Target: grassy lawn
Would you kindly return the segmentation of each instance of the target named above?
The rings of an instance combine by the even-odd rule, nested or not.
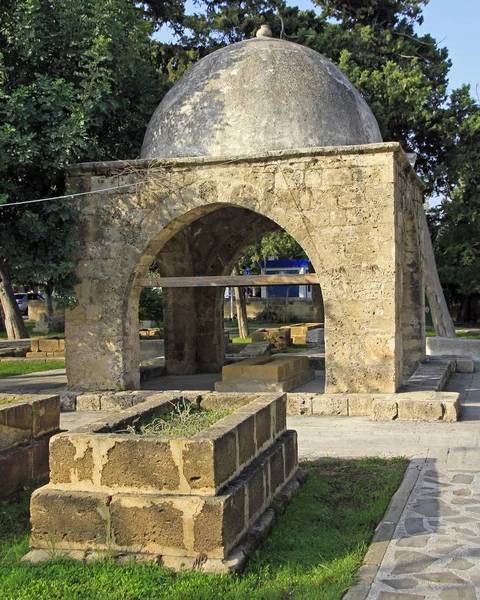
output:
[[[480,339],[480,334],[466,331],[457,331],[457,336],[458,338],[471,339]],[[427,330],[426,333],[426,337],[436,337],[436,332],[433,330]]]
[[[57,559],[48,563],[33,565],[20,562],[21,556],[28,551],[28,520],[29,492],[23,492],[13,501],[0,503],[0,587],[2,600],[216,600],[285,600],[292,598],[299,600],[319,599],[339,600],[352,584],[376,525],[380,521],[390,499],[400,483],[408,461],[401,459],[386,460],[370,458],[351,461],[324,460],[303,464],[309,471],[309,478],[277,523],[271,535],[255,553],[244,575],[217,576],[197,573],[174,573],[154,564],[120,566],[110,560],[89,564]]]
[[[23,375],[31,373],[51,370],[65,368],[65,361],[32,362],[0,362],[0,379],[18,375]]]

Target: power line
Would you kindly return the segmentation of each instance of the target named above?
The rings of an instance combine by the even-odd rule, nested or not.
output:
[[[0,209],[5,207],[12,206],[16,206],[44,202],[53,201],[72,198],[82,196],[93,194],[99,194],[105,192],[117,190],[123,188],[129,187],[136,186],[140,183],[144,183],[141,181],[129,184],[125,184],[113,187],[97,190],[64,195],[61,196],[45,198],[33,200],[22,201],[10,203],[0,204]]]

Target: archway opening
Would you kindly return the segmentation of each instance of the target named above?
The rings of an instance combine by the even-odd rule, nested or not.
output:
[[[273,274],[314,273],[314,269],[302,247],[274,221],[249,209],[220,205],[214,211],[198,216],[178,229],[156,252],[151,275],[159,278],[206,277],[216,278],[230,276],[236,266],[242,275]],[[220,377],[223,365],[230,361],[240,359],[233,356],[251,340],[238,340],[237,303],[233,301],[231,287],[212,285],[208,287],[166,287],[162,288],[164,343],[145,340],[140,343],[141,372],[143,376],[142,387],[148,389],[210,389]],[[277,328],[281,326],[317,322],[323,323],[323,301],[319,285],[302,285],[264,286],[260,285],[240,287],[240,293],[245,295],[250,330]],[[278,348],[273,352],[304,352],[308,349],[315,359],[315,366],[324,367],[325,348],[322,335],[310,338],[309,343],[297,341],[285,348]],[[156,375],[163,371],[164,375],[146,380],[149,364]],[[150,350],[156,346],[160,354],[156,357]],[[138,303],[139,291],[135,289],[133,296]],[[319,391],[323,386],[323,381],[318,383]],[[144,270],[137,275],[147,275]],[[292,248],[292,257],[287,255]]]

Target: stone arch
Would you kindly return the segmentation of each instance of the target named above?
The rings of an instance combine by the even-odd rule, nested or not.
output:
[[[175,236],[221,210],[245,210],[268,219],[292,235],[304,249],[318,274],[324,296],[327,362],[326,392],[393,392],[401,385],[403,358],[402,340],[400,335],[402,314],[401,267],[397,214],[404,196],[421,210],[421,188],[398,144],[371,145],[286,151],[264,156],[229,159],[183,159],[78,165],[70,170],[70,186],[75,190],[96,192],[82,202],[81,235],[77,274],[80,282],[77,288],[79,306],[67,316],[67,370],[70,386],[79,389],[124,389],[138,386],[138,345],[135,340],[138,323],[136,313],[139,291],[135,286],[135,278],[146,273],[152,261],[167,244],[175,245]],[[131,187],[103,193],[102,189],[126,185]]]

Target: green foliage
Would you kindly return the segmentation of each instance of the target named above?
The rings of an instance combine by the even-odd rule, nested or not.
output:
[[[161,289],[143,288],[140,295],[139,306],[139,320],[151,320],[157,323],[163,322],[163,308],[162,291]]]
[[[280,230],[266,235],[248,249],[242,256],[239,261],[239,268],[241,273],[245,273],[245,269],[249,268],[252,274],[260,274],[260,261],[272,257],[279,259],[290,259],[305,258],[306,255],[302,247],[297,243],[295,239],[283,230]]]
[[[369,458],[349,461],[325,460],[307,464],[309,479],[278,520],[273,531],[251,560],[246,572],[240,576],[218,576],[192,572],[173,573],[155,564],[132,564],[121,566],[107,560],[92,564],[57,559],[43,564],[31,565],[19,561],[20,556],[28,550],[28,532],[29,528],[28,493],[24,493],[0,506],[0,525],[4,534],[0,544],[0,585],[3,600],[93,600],[107,597],[112,600],[209,600],[216,598],[231,600],[278,600],[289,598],[340,600],[354,581],[375,527],[381,519],[391,497],[400,483],[408,461],[403,459],[388,460]]]
[[[18,202],[63,194],[65,190],[65,167],[75,162],[138,157],[145,126],[163,92],[168,86],[167,78],[157,72],[153,64],[151,35],[154,25],[143,17],[143,11],[128,0],[69,0],[5,0],[0,7],[0,192],[0,202]],[[0,208],[0,260],[8,262],[12,276],[17,283],[71,286],[77,208],[71,200]]]

